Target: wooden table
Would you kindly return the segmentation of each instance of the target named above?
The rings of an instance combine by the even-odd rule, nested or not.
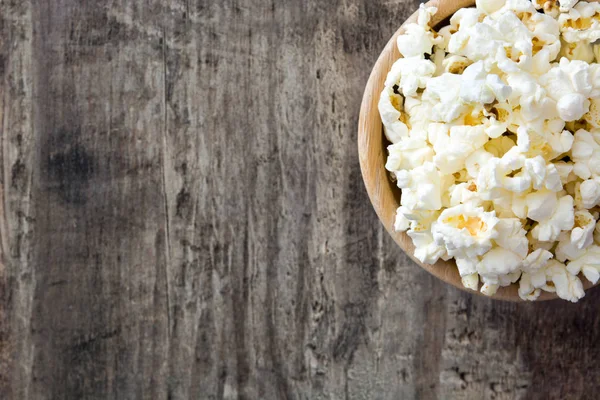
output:
[[[0,0],[0,120],[1,144],[0,249],[0,399],[538,399],[597,398],[600,387],[600,290],[592,290],[578,305],[559,301],[534,304],[508,304],[464,293],[434,279],[407,259],[383,230],[370,205],[361,180],[356,151],[356,128],[361,95],[370,69],[389,36],[420,2],[396,0],[95,0]]]

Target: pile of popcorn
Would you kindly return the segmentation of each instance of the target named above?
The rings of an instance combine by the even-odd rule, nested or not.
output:
[[[542,291],[555,292],[561,298],[575,302],[585,295],[580,276],[594,283],[600,279],[600,158],[600,62],[600,45],[594,45],[600,38],[600,4],[569,0],[478,0],[475,8],[464,8],[453,14],[449,24],[436,32],[428,25],[437,8],[421,6],[416,23],[409,24],[396,42],[402,57],[392,65],[379,102],[379,109],[387,139],[391,142],[386,167],[402,192],[401,204],[396,213],[395,230],[407,232],[415,246],[415,257],[427,264],[454,258],[464,286],[491,296],[500,288],[517,282],[521,299],[535,300]]]

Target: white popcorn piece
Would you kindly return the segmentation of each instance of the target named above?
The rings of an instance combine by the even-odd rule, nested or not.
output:
[[[468,275],[461,278],[461,281],[464,287],[471,290],[476,291],[478,290],[479,282],[479,278],[478,274],[474,273],[469,275]]]
[[[485,283],[481,288],[481,293],[487,296],[491,296],[495,295],[500,285],[499,284],[495,284]]]
[[[596,129],[600,128],[600,99],[596,98],[590,98],[590,108],[587,114],[584,115],[583,118],[590,126],[590,128],[594,128]]]
[[[516,254],[522,259],[523,259],[527,256],[529,243],[526,237],[526,233],[519,219],[515,218],[500,218],[497,224],[496,228],[498,235],[495,241],[499,246]]]
[[[498,277],[499,286],[503,287],[508,286],[518,281],[522,274],[522,270],[518,269],[514,271],[505,275],[501,275],[499,276]]]
[[[513,148],[516,144],[512,139],[506,136],[501,136],[491,140],[487,142],[484,146],[485,151],[492,155],[494,157],[500,158],[506,154],[509,150]]]
[[[570,42],[593,42],[600,39],[600,24],[597,17],[600,12],[600,4],[593,2],[580,2],[567,12],[561,13],[558,17],[558,21],[562,35],[565,41]]]
[[[558,202],[557,194],[548,190],[539,190],[531,193],[525,196],[525,198],[527,209],[527,218],[534,220],[532,221],[540,222],[546,220],[551,217],[557,208]]]
[[[574,167],[573,172],[582,179],[586,180],[592,177],[600,177],[600,146],[597,141],[600,140],[600,131],[592,133],[582,130],[578,130],[574,136],[574,141],[571,152],[574,163]]]
[[[422,26],[412,23],[414,24],[408,24],[405,28],[405,33],[397,37],[397,45],[400,52],[404,57],[415,57],[424,58],[425,53],[431,55],[434,42],[434,36],[432,32]]]
[[[485,68],[483,61],[479,61],[472,64],[465,69],[462,75],[462,79],[465,84],[461,85],[460,92],[460,96],[461,100],[468,103],[487,104],[491,103],[495,100],[504,101],[511,95],[512,91],[511,87],[502,82],[498,75],[488,73]]]
[[[404,34],[400,35],[397,39],[397,46],[401,54],[406,58],[415,57],[423,59],[426,54],[431,55],[434,44],[441,44],[441,38],[437,40],[429,25],[432,17],[437,11],[437,7],[427,7],[423,4],[420,5],[417,22],[406,25]]]
[[[479,195],[477,191],[477,187],[474,181],[470,181],[457,184],[450,187],[450,206],[452,207],[457,206],[461,204],[465,204],[469,203],[474,207],[478,207],[482,205],[483,201]]]
[[[478,175],[482,165],[484,165],[491,159],[495,156],[481,148],[475,151],[468,156],[465,160],[466,171],[471,178],[476,178]]]
[[[462,278],[476,273],[476,267],[479,262],[479,258],[476,256],[471,258],[460,258],[462,257],[455,258],[456,263],[459,274]]]
[[[413,243],[416,247],[414,254],[421,262],[431,264],[435,263],[438,259],[446,256],[445,249],[437,245],[433,240],[431,229],[432,222],[436,220],[440,213],[439,211],[419,210],[413,210],[403,205],[397,209],[395,223],[394,227],[396,231],[406,231],[413,241]]]
[[[379,110],[382,120],[386,137],[390,142],[395,143],[399,142],[403,137],[408,137],[409,133],[408,127],[405,123],[406,117],[402,112],[403,108],[403,98],[398,94],[394,93],[393,89],[387,87],[382,91],[378,105]]]
[[[421,4],[419,8],[417,20],[417,24],[422,27],[426,28],[428,31],[430,28],[430,23],[433,16],[437,13],[438,9],[435,7],[428,7],[424,5],[426,4]]]
[[[589,98],[594,88],[589,64],[583,61],[577,60],[569,60],[566,58],[562,58],[559,63],[555,65],[545,74],[539,80],[546,90],[548,95],[557,102],[557,110],[560,118],[566,121],[574,121],[579,119],[589,111],[590,103]]]
[[[558,297],[575,303],[585,295],[582,283],[578,277],[572,274],[567,270],[565,265],[555,260],[550,260],[545,268],[546,272],[546,278],[549,283],[543,287],[544,290],[549,291],[555,291]]]
[[[495,210],[498,217],[501,218],[513,218],[517,217],[514,213],[512,209],[512,201],[515,194],[505,190],[501,195],[490,201],[493,205],[491,208]],[[489,209],[489,201],[488,203],[484,203],[484,205],[488,205]]]
[[[576,175],[571,172],[573,172],[574,164],[571,162],[558,161],[553,164],[557,171],[559,175],[561,181],[563,185],[564,185],[576,179]]]
[[[541,288],[546,285],[546,274],[545,267],[549,261],[553,256],[550,251],[540,248],[529,254],[522,263],[522,268],[523,272],[520,279],[518,292],[520,297],[525,300],[534,300],[538,298],[541,292]]]
[[[468,108],[460,98],[459,96],[462,83],[462,76],[448,73],[445,73],[441,75],[427,80],[426,88],[422,96],[423,100],[434,105],[429,111],[430,113],[429,118],[434,121],[445,122],[451,122],[460,117]]]
[[[507,0],[476,0],[476,8],[489,15],[499,10],[505,5],[506,1]]]
[[[578,93],[570,93],[563,96],[558,100],[557,104],[557,108],[560,118],[566,121],[573,121],[581,119],[589,110],[590,103],[588,99],[583,95]]]
[[[444,72],[452,74],[462,74],[467,67],[473,63],[473,62],[463,56],[455,55],[449,55],[442,61],[442,65]]]
[[[534,5],[537,10],[542,10],[547,15],[553,18],[557,18],[560,14],[560,8],[559,3],[555,0],[531,0],[532,4]]]
[[[422,165],[415,168],[409,171],[405,170],[396,173],[398,187],[402,189],[401,204],[413,210],[439,210],[442,206],[441,194],[442,190],[442,178],[436,167],[431,162],[427,162]]]
[[[444,246],[449,256],[458,258],[471,259],[484,254],[490,250],[492,246],[492,240],[498,236],[495,227],[499,221],[494,212],[485,212],[483,208],[479,207],[474,207],[469,204],[462,204],[460,205],[443,210],[438,219],[432,226],[432,231],[434,239],[439,246]]]
[[[574,221],[574,211],[573,198],[567,194],[559,199],[555,204],[554,210],[550,216],[541,220],[532,230],[532,234],[535,239],[542,241],[557,241],[561,231],[573,229]],[[545,217],[548,203],[533,203],[544,206],[544,210],[535,212],[536,216],[543,214]],[[529,211],[533,205],[529,205]]]
[[[466,158],[475,151],[483,146],[489,139],[482,126],[452,126],[448,131],[448,127],[442,124],[430,124],[429,141],[433,146],[435,152],[434,163],[438,168],[442,174],[448,175],[459,171],[464,168]]]
[[[570,60],[580,60],[589,63],[593,62],[595,58],[595,54],[593,45],[588,42],[576,42],[572,43],[564,42],[559,53],[558,57],[565,57]]]
[[[422,262],[428,264],[433,264],[436,262],[446,254],[444,247],[438,245],[434,240],[430,232],[417,232],[409,230],[407,233],[411,238],[415,247],[414,256]]]
[[[559,0],[560,8],[558,9],[562,12],[568,12],[580,1],[578,0]]]
[[[394,224],[394,230],[398,232],[402,232],[408,230],[410,226],[410,219],[409,221],[401,211],[402,207],[402,206],[398,208],[396,212],[396,216]]]
[[[392,88],[397,85],[402,93],[405,97],[416,95],[418,89],[426,86],[428,78],[434,74],[436,69],[435,65],[432,61],[416,57],[411,57],[407,58],[400,58],[393,64],[385,82],[385,87]]]
[[[572,260],[578,258],[593,242],[593,238],[596,222],[595,218],[587,211],[583,210],[575,211],[574,218],[575,223],[571,232],[565,232],[561,233],[558,245],[555,252],[556,254],[556,259],[562,262],[566,261],[567,259]]]
[[[555,192],[561,190],[562,185],[558,171],[555,167],[546,165],[542,157],[527,158],[519,152],[520,149],[514,147],[500,158],[495,157],[488,160],[485,165],[480,168],[477,178],[477,185],[484,199],[490,200],[501,196],[505,190],[517,193],[523,193],[531,188],[538,189],[545,188]]]
[[[587,209],[592,208],[600,204],[600,178],[595,178],[593,179],[589,179],[584,181],[580,183],[579,189],[581,200],[581,206]]]
[[[513,273],[518,271],[523,262],[523,258],[511,251],[501,247],[495,247],[483,255],[481,261],[477,266],[477,271],[484,282],[494,284],[500,284],[500,277]]]
[[[519,283],[519,287],[518,292],[520,298],[527,301],[535,301],[539,297],[541,293],[541,289],[534,287],[531,282],[531,275],[524,272],[521,276]],[[544,275],[544,283],[545,281],[545,273]]]
[[[416,167],[421,166],[426,162],[433,160],[434,152],[425,140],[410,138],[403,138],[395,144],[388,146],[389,155],[386,164],[386,169],[391,172],[395,172],[403,170],[411,170]]]
[[[600,278],[600,246],[596,245],[592,245],[586,249],[579,257],[571,261],[567,265],[567,269],[572,275],[576,275],[582,272],[586,279],[595,284],[597,283]]]
[[[408,97],[404,99],[404,110],[408,117],[408,124],[410,127],[409,136],[416,139],[427,140],[428,127],[431,121],[429,120],[431,112],[432,105],[427,102],[424,102],[421,98],[413,97]]]

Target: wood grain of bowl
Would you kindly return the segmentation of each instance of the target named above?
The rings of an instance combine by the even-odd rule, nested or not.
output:
[[[410,237],[404,232],[395,232],[393,227],[396,209],[400,206],[400,190],[390,179],[385,167],[388,143],[383,133],[382,124],[378,110],[378,100],[384,86],[385,79],[393,63],[401,57],[396,45],[396,38],[404,32],[404,27],[407,23],[416,22],[417,11],[395,32],[380,55],[372,71],[365,89],[360,112],[358,132],[358,148],[360,164],[364,182],[375,211],[389,233],[400,247],[420,266],[438,278],[462,290],[483,295],[479,292],[474,292],[463,287],[455,262],[441,260],[432,265],[422,263],[414,257],[414,247]],[[425,4],[429,6],[434,6],[439,9],[432,20],[432,25],[436,27],[461,8],[475,6],[475,0],[433,0]],[[510,301],[523,301],[518,295],[518,284],[502,288],[491,298]],[[538,300],[548,300],[557,298],[556,293],[542,292]],[[581,279],[586,290],[593,285],[585,279]]]

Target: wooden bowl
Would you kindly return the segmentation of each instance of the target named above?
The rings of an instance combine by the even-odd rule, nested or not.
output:
[[[383,89],[386,77],[393,63],[401,56],[396,45],[396,38],[404,32],[404,26],[409,23],[416,22],[417,11],[395,32],[376,62],[366,86],[361,106],[358,131],[358,151],[363,178],[368,194],[378,216],[389,233],[400,247],[420,266],[438,278],[462,290],[474,293],[463,286],[454,260],[446,261],[440,260],[433,265],[425,264],[416,259],[414,255],[414,246],[410,237],[404,232],[396,232],[393,227],[395,218],[395,213],[400,204],[400,189],[390,180],[389,175],[384,166],[387,155],[388,142],[384,135],[378,108],[379,97]],[[449,17],[461,8],[475,5],[475,0],[434,0],[426,3],[427,6],[434,6],[439,9],[432,19],[432,26],[436,26]],[[514,284],[507,287],[500,288],[493,298],[510,301],[523,301],[518,295],[518,285]],[[538,300],[547,300],[557,298],[556,294],[543,291]],[[588,280],[582,279],[585,289],[593,286]]]

